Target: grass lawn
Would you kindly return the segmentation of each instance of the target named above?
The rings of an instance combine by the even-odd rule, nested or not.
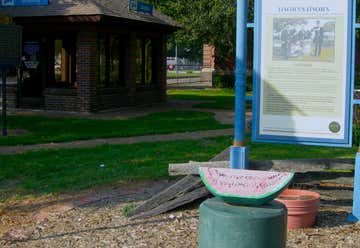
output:
[[[27,194],[50,193],[57,193],[89,188],[95,186],[133,180],[153,179],[168,178],[167,168],[169,163],[196,161],[206,161],[220,152],[228,146],[232,141],[230,137],[219,137],[213,138],[197,140],[131,144],[129,145],[105,145],[94,148],[70,149],[64,149],[30,152],[22,154],[12,155],[0,155],[0,199],[4,200],[14,194],[26,195]],[[106,166],[100,167],[101,163]]]
[[[207,161],[213,157],[231,144],[232,138],[228,136],[190,141],[191,140],[121,145],[105,145],[94,148],[70,149],[65,149],[30,152],[14,155],[0,155],[0,200],[5,201],[17,194],[21,196],[34,194],[51,193],[61,193],[90,188],[95,186],[108,185],[135,180],[168,178],[168,163],[178,163],[191,161]],[[315,147],[311,146],[249,143],[250,159],[283,159],[306,158],[354,158],[357,148],[348,149],[344,148]],[[104,167],[99,167],[103,163]]]
[[[172,111],[168,112],[155,113],[142,117],[133,118],[124,120],[118,120],[114,119],[110,120],[71,118],[59,118],[39,116],[8,116],[8,127],[11,129],[23,129],[29,132],[25,135],[4,137],[0,136],[0,145],[34,144],[38,143],[59,142],[99,138],[140,136],[141,135],[160,134],[201,130],[208,130],[230,128],[232,125],[224,125],[217,122],[214,118],[214,113],[190,111]]]
[[[230,110],[234,109],[234,100],[235,94],[233,89],[221,89],[199,90],[189,90],[187,89],[183,90],[174,90],[167,90],[168,97],[174,99],[190,100],[194,100],[207,101],[203,103],[194,104],[193,107],[202,108],[225,109],[230,109]],[[251,108],[251,104],[252,103],[248,102],[246,107],[250,110]]]

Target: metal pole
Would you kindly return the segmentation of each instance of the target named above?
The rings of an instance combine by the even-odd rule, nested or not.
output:
[[[359,146],[357,153],[355,157],[355,161],[354,170],[355,170],[354,177],[354,184],[353,189],[354,187],[353,196],[353,203],[352,212],[353,213],[348,216],[348,221],[354,223],[359,221],[360,217],[360,143]],[[354,77],[355,71],[355,58],[356,30],[356,5],[357,1],[353,1],[352,12],[353,23],[352,36],[352,77]],[[352,88],[352,92],[354,92],[354,84],[353,82]],[[351,94],[351,98],[353,99],[353,94]],[[353,103],[352,106],[354,106]]]
[[[230,164],[231,168],[246,169],[248,164],[248,150],[245,143],[245,130],[246,108],[246,101],[245,99],[246,93],[247,47],[247,22],[248,0],[237,0],[237,13],[236,36],[236,60],[235,83],[235,114],[234,143],[230,151]]]
[[[176,76],[176,81],[177,85],[179,83],[178,80],[178,50],[177,45],[176,43],[175,50],[175,62]]]
[[[6,111],[7,106],[6,105],[7,98],[6,97],[6,68],[4,65],[2,68],[2,134],[3,136],[7,136],[7,134]]]
[[[354,223],[359,221],[360,217],[360,195],[359,197],[360,191],[360,147],[355,158],[355,166],[354,171],[355,169],[354,178],[354,184],[353,201],[352,214],[348,216],[348,221]]]

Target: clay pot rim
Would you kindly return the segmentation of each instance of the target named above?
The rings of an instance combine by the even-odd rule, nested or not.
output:
[[[285,189],[284,191],[280,193],[276,199],[277,200],[279,201],[288,203],[289,202],[312,202],[320,199],[320,194],[317,193],[317,192],[305,190],[291,189]],[[279,197],[282,196],[300,196],[303,195],[312,196],[315,198],[309,199],[293,199],[295,200],[287,199],[283,199]]]

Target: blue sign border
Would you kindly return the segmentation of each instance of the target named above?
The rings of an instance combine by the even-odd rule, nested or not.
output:
[[[266,0],[255,0],[254,38],[255,42],[254,47],[254,68],[253,83],[254,87],[253,98],[253,117],[252,140],[256,142],[286,143],[293,144],[318,145],[324,146],[343,147],[351,147],[352,141],[353,98],[354,80],[354,62],[355,40],[355,35],[354,24],[355,20],[354,9],[354,4],[353,0],[348,0],[348,40],[347,55],[346,62],[347,60],[346,91],[345,122],[344,139],[328,139],[318,138],[298,137],[284,136],[264,135],[260,135],[259,130],[260,108],[260,85],[261,81],[260,77],[261,65],[261,47],[262,15],[262,1]]]
[[[0,7],[9,7],[32,6],[42,6],[49,5],[49,0],[25,0],[27,1],[21,0],[0,0]],[[3,2],[3,1],[7,1],[8,3],[4,5]]]

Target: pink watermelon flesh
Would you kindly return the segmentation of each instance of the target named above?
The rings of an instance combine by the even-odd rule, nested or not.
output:
[[[284,189],[285,189],[292,179],[295,173],[246,170],[219,168],[214,168],[204,167],[199,169],[200,175],[204,183],[211,193],[225,201],[238,204],[253,205],[258,205],[263,204],[272,200]]]

